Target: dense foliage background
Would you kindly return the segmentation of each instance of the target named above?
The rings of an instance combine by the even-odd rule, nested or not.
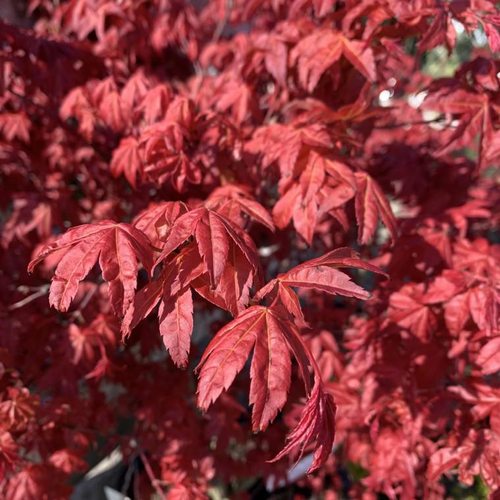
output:
[[[500,498],[500,238],[500,65],[493,53],[500,51],[500,12],[491,0],[33,0],[2,3],[0,25],[0,297],[0,496],[8,500],[68,499],[74,486],[95,463],[118,448],[127,469],[121,488],[134,498],[262,498],[285,495],[333,499]],[[248,344],[228,365],[224,343],[257,325],[253,358]],[[336,406],[334,453],[330,453],[334,430],[332,396]],[[290,473],[294,457],[304,460]],[[286,457],[270,462],[285,447]],[[222,376],[214,388],[213,369]]]

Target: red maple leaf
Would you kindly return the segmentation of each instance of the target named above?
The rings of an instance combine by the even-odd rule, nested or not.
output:
[[[99,265],[102,270],[104,280],[108,282],[113,309],[118,314],[125,314],[133,301],[137,284],[138,260],[143,264],[149,274],[153,266],[153,257],[149,241],[141,231],[128,224],[105,220],[95,224],[88,224],[70,229],[62,236],[52,243],[43,248],[35,259],[30,262],[28,269],[31,273],[38,263],[51,254],[60,250],[67,250],[58,265],[51,285],[49,299],[51,306],[61,311],[67,311],[77,292],[79,282],[87,276],[99,259]]]
[[[372,50],[366,42],[362,41],[349,39],[339,32],[329,29],[317,31],[301,40],[291,51],[291,64],[297,64],[298,68],[299,80],[302,86],[310,92],[314,90],[324,72],[335,63],[344,55],[355,68],[369,80],[376,80],[375,62]]]

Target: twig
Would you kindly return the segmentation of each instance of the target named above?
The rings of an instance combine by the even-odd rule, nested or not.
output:
[[[154,487],[157,493],[161,500],[166,500],[166,496],[160,487],[160,482],[155,476],[148,459],[142,450],[138,452],[139,454],[151,483]]]
[[[96,292],[99,287],[99,285],[98,284],[94,284],[94,288],[93,289],[88,291],[81,303],[79,307],[79,310],[83,310],[88,304]]]
[[[49,285],[43,285],[38,291],[19,301],[9,306],[8,309],[10,311],[21,308],[42,296],[47,294],[47,293],[49,289]]]
[[[99,285],[95,284],[93,288],[87,292],[83,299],[82,300],[77,310],[72,313],[72,319],[74,319],[78,317],[85,322],[85,318],[83,316],[82,312],[95,294],[99,287]]]
[[[435,123],[442,121],[444,121],[444,118],[440,117],[430,120],[423,120],[411,122],[391,124],[387,125],[374,126],[375,129],[392,129],[402,127],[406,127],[416,125],[423,125]],[[443,126],[449,127],[450,125],[451,124],[447,125],[443,123]]]
[[[226,11],[224,16],[218,23],[212,35],[211,42],[209,43],[217,43],[222,35],[224,29],[229,21],[230,16],[233,5],[233,0],[226,0]],[[202,85],[204,80],[207,75],[207,71],[202,68],[196,60],[193,64],[196,75],[198,76],[198,80],[195,87],[193,92],[194,98],[196,98]]]
[[[136,459],[132,458],[127,468],[124,479],[123,484],[121,489],[121,493],[125,496],[126,493],[129,488],[134,476],[136,471],[135,460]]]
[[[230,17],[233,6],[233,0],[226,0],[226,10],[224,18],[220,20],[216,27],[212,36],[211,42],[214,43],[218,42],[222,33],[228,22]]]

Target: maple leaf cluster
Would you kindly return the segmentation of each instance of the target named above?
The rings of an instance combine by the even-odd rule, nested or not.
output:
[[[128,468],[135,494],[175,499],[249,495],[248,486],[280,485],[330,499],[443,499],[480,485],[500,499],[500,79],[500,14],[494,0],[209,0],[201,3],[184,0],[30,0],[26,13],[34,27],[26,30],[0,20],[0,494],[6,500],[68,499],[74,484],[99,459],[118,447],[128,464],[140,459],[145,471]],[[431,72],[429,60],[444,52],[448,66]],[[295,464],[308,475],[292,475]]]

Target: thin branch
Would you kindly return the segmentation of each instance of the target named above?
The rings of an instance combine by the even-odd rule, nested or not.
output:
[[[95,285],[92,289],[88,291],[82,300],[77,310],[74,311],[71,316],[72,319],[76,319],[77,317],[84,322],[85,322],[85,318],[83,316],[82,312],[88,304],[97,291],[99,287],[99,284],[95,284]]]
[[[233,0],[226,0],[226,11],[224,16],[218,23],[212,35],[210,43],[214,43],[214,44],[218,42],[226,26],[229,21],[230,16],[233,6]],[[207,70],[202,69],[198,61],[194,61],[193,64],[195,72],[198,77],[198,80],[194,89],[193,93],[195,98],[197,97],[202,84],[204,80],[207,75]]]
[[[233,6],[233,0],[226,0],[226,10],[224,18],[220,20],[214,32],[212,37],[211,42],[214,43],[218,42],[222,34],[224,29],[229,21],[229,20]]]
[[[43,285],[38,291],[19,301],[9,306],[8,309],[10,311],[21,308],[35,300],[47,294],[47,293],[49,289],[49,285]]]
[[[374,126],[374,129],[393,129],[402,127],[406,127],[416,125],[423,125],[441,122],[445,122],[443,117],[439,117],[431,120],[423,120],[411,122],[400,123],[390,124],[386,125]],[[441,123],[445,127],[449,127],[452,125],[450,124]]]
[[[157,493],[161,500],[166,500],[166,496],[160,487],[160,482],[155,476],[148,459],[142,449],[139,453],[147,474],[153,487],[154,487]]]
[[[123,484],[121,488],[121,492],[124,496],[125,495],[130,486],[134,476],[136,472],[136,464],[135,459],[136,458],[132,457],[128,465],[123,482]]]
[[[88,304],[94,295],[97,291],[99,287],[99,284],[94,284],[94,288],[93,289],[88,291],[81,303],[79,307],[79,310],[83,310]]]

